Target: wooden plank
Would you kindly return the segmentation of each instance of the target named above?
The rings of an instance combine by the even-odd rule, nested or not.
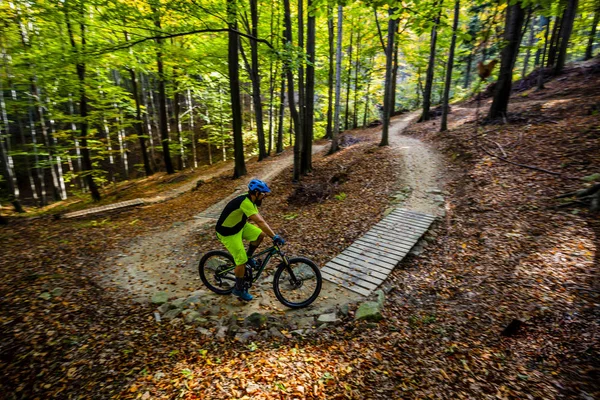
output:
[[[331,275],[326,272],[321,272],[324,279],[355,292],[364,296],[370,296],[371,290],[366,289],[360,286],[355,285],[351,285],[337,277]]]
[[[386,224],[401,227],[401,229],[406,229],[406,227],[416,228],[423,229],[428,229],[431,224],[430,222],[422,221],[413,221],[402,219],[397,219],[395,217],[387,218],[374,225],[382,224]]]
[[[375,289],[382,281],[379,279],[375,279],[367,280],[358,276],[353,275],[349,275],[348,273],[329,267],[328,268],[324,268],[324,272],[338,278],[342,281],[352,284],[360,286],[366,289],[371,290]]]
[[[371,238],[372,237],[363,236],[353,243],[355,244],[362,244],[370,246],[374,246],[376,249],[380,249],[382,251],[388,252],[395,255],[399,257],[404,257],[407,253],[409,249],[405,251],[397,247],[390,243],[392,242],[383,241]]]
[[[383,268],[392,269],[398,264],[395,262],[384,260],[380,260],[368,255],[359,254],[347,248],[340,254],[344,254],[350,257],[354,257],[357,260],[363,261],[364,263],[372,265],[377,265]]]
[[[404,208],[397,208],[392,211],[392,213],[401,213],[405,215],[411,216],[419,218],[424,218],[434,220],[436,219],[436,217],[432,215],[415,211],[403,209]]]
[[[364,276],[368,278],[367,280],[376,283],[387,279],[389,271],[380,272],[380,271],[372,269],[366,269],[356,268],[356,264],[349,263],[352,265],[349,267],[347,266],[347,262],[344,260],[335,258],[337,259],[332,260],[325,265],[325,267],[337,270],[341,272],[350,274],[354,276]]]
[[[356,254],[357,257],[361,258],[365,258],[369,260],[379,261],[383,263],[387,263],[395,265],[398,263],[398,258],[390,255],[381,254],[381,252],[377,253],[372,248],[368,248],[367,250],[359,248],[354,244],[353,245],[345,249],[342,253],[350,254],[348,253]]]
[[[372,228],[369,232],[369,234],[377,235],[381,235],[381,236],[390,240],[396,243],[404,244],[411,248],[418,240],[422,235],[416,236],[412,236],[408,237],[399,233],[391,232],[380,229],[374,229]]]
[[[423,219],[417,219],[413,218],[400,214],[392,213],[380,221],[392,221],[397,223],[401,223],[414,226],[423,226],[423,227],[431,225],[434,222],[429,220]]]
[[[379,256],[383,256],[389,258],[393,260],[398,260],[396,259],[401,258],[405,255],[395,251],[387,249],[383,249],[379,248],[375,245],[357,240],[351,246],[366,252],[375,254]]]
[[[396,225],[382,224],[381,223],[373,226],[370,230],[374,230],[390,233],[397,234],[403,237],[408,238],[413,238],[416,240],[425,233],[428,229]]]
[[[428,229],[422,228],[412,227],[404,225],[405,226],[399,225],[394,225],[387,223],[379,223],[371,227],[371,229],[402,235],[400,236],[408,237],[415,236],[419,237]]]
[[[392,216],[392,217],[401,218],[414,221],[420,221],[428,223],[433,223],[431,222],[435,221],[435,217],[429,216],[421,216],[410,214],[408,214],[404,212],[396,210],[395,210],[386,216],[386,218]]]
[[[372,241],[378,241],[382,242],[384,246],[389,247],[400,250],[409,250],[415,245],[411,242],[409,243],[399,242],[397,236],[390,238],[384,235],[377,234],[373,232],[368,232],[359,239],[364,239]]]
[[[370,275],[357,271],[351,270],[344,266],[336,264],[333,260],[325,265],[326,266],[321,269],[333,275],[341,277],[347,276],[352,277],[345,280],[355,283],[357,283],[361,281],[368,282],[377,286],[386,278],[377,277]]]
[[[386,240],[390,246],[396,246],[400,250],[409,250],[413,247],[416,242],[412,241],[409,243],[403,241],[398,237],[390,237],[386,235],[382,235],[374,232],[369,232],[362,237],[372,240]]]
[[[377,265],[364,262],[353,257],[345,254],[339,254],[333,261],[339,264],[343,265],[347,265],[354,268],[358,267],[368,271],[375,271],[381,274],[388,274],[394,269],[387,267],[381,267]]]

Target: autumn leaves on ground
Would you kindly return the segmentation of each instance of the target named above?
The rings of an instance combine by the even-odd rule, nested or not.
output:
[[[389,278],[394,289],[387,295],[383,321],[377,324],[346,321],[306,338],[257,340],[249,344],[203,337],[192,328],[155,323],[151,306],[132,303],[127,292],[100,287],[95,278],[102,273],[104,252],[125,247],[132,239],[149,232],[165,231],[176,221],[186,220],[229,194],[232,187],[244,184],[224,176],[210,180],[198,190],[161,204],[77,220],[11,218],[0,231],[2,246],[0,296],[0,387],[6,398],[187,398],[467,398],[546,398],[561,397],[594,398],[600,396],[600,287],[598,245],[600,218],[577,204],[562,208],[558,195],[585,187],[584,178],[600,172],[600,67],[592,65],[575,67],[538,93],[532,89],[513,94],[508,124],[476,124],[477,101],[453,105],[449,132],[438,133],[439,120],[413,125],[406,132],[438,149],[446,158],[446,216],[436,222],[430,233],[432,238],[421,256],[406,258]],[[391,149],[378,147],[379,129],[346,133],[346,147],[338,154],[315,158],[315,171],[301,186],[289,184],[290,170],[273,181],[274,195],[261,211],[290,242],[290,251],[305,254],[323,264],[377,222],[401,184],[401,178],[388,173],[399,160]],[[217,244],[197,237],[202,250]],[[479,111],[481,120],[489,104],[483,99]],[[250,162],[249,175],[258,163]],[[510,325],[513,331],[501,334]]]

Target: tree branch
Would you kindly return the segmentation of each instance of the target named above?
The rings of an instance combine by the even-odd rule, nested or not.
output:
[[[126,49],[138,44],[148,41],[160,39],[166,39],[202,33],[235,32],[239,35],[258,42],[263,43],[273,50],[275,50],[274,46],[266,39],[261,39],[234,29],[226,28],[219,28],[215,29],[202,29],[176,33],[159,35],[147,37],[133,41],[122,43],[109,48],[102,49],[100,50],[87,52],[88,55],[94,55],[108,53],[114,51]]]
[[[386,53],[386,46],[384,42],[381,30],[380,24],[378,18],[377,10],[374,6],[374,11],[375,19],[378,31],[379,37],[384,53]]]

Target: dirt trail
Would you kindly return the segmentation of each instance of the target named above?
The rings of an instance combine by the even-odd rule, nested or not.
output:
[[[157,292],[162,290],[166,291],[173,297],[184,297],[195,294],[208,298],[216,313],[222,314],[224,310],[242,317],[255,312],[271,312],[285,315],[289,318],[299,319],[324,312],[344,303],[361,300],[360,295],[325,281],[319,299],[311,306],[302,310],[289,310],[278,302],[272,291],[272,276],[265,277],[252,291],[255,296],[255,300],[247,304],[228,296],[218,296],[204,288],[197,273],[197,263],[201,256],[192,238],[200,232],[211,233],[214,228],[215,219],[211,219],[215,205],[201,213],[195,219],[184,222],[176,222],[168,231],[141,237],[131,243],[123,253],[113,254],[106,259],[107,264],[111,265],[101,281],[106,287],[118,286],[131,292],[137,301],[146,302]],[[390,145],[396,148],[405,161],[403,170],[404,174],[399,186],[410,187],[409,196],[402,206],[414,210],[439,215],[439,206],[432,194],[426,192],[432,188],[437,188],[440,164],[436,155],[418,140],[403,136],[401,132],[417,115],[413,113],[393,119],[390,131]],[[271,164],[256,175],[267,180],[280,172],[293,161],[290,156],[275,164]],[[315,152],[324,150],[327,145],[315,146]],[[244,188],[236,188],[240,191]]]

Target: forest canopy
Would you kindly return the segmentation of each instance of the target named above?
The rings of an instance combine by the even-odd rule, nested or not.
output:
[[[360,2],[247,0],[205,1],[124,0],[0,1],[0,112],[0,202],[11,202],[18,212],[23,205],[43,205],[84,192],[99,200],[104,186],[162,171],[169,173],[235,158],[234,177],[245,175],[244,157],[255,155],[261,160],[294,145],[294,181],[312,170],[311,149],[313,139],[332,138],[331,152],[337,149],[337,136],[341,131],[369,125],[383,124],[381,145],[387,145],[387,128],[391,114],[422,108],[421,121],[448,112],[448,102],[465,98],[487,89],[494,97],[487,119],[507,118],[509,93],[526,85],[543,87],[544,78],[561,73],[569,60],[589,59],[597,53],[600,0],[524,1],[520,2],[366,1]]]

